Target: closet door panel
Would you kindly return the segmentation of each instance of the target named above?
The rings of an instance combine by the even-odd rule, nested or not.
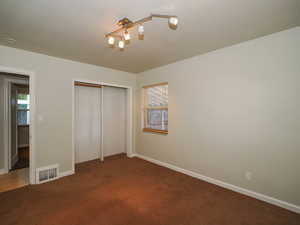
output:
[[[75,162],[78,163],[100,158],[101,142],[101,89],[97,88],[80,86],[75,86],[75,158]]]
[[[126,152],[126,89],[121,88],[109,87],[104,87],[103,90],[103,144],[104,156],[108,156]]]

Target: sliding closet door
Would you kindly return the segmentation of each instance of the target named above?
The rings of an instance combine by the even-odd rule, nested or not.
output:
[[[104,156],[108,156],[126,152],[126,89],[121,88],[109,87],[103,87],[103,146]]]
[[[91,160],[100,158],[101,146],[101,88],[95,87],[75,86],[75,162],[78,163]]]

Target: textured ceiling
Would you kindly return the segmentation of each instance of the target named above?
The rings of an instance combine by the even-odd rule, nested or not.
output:
[[[44,1],[38,0],[0,0],[0,44],[73,60],[136,73],[217,49],[300,25],[300,0],[253,0],[249,1],[235,0],[192,0],[188,1],[178,0],[153,0],[149,1],[133,0],[109,0],[105,1],[95,0],[82,1],[77,0]],[[167,20],[155,19],[149,23],[145,24],[145,41],[138,41],[134,31],[132,41],[123,52],[108,47],[104,34],[118,27],[114,24],[121,18],[126,17],[135,20],[148,16],[152,13],[177,15],[179,19],[179,28],[175,31],[168,29]],[[8,40],[8,38],[16,39],[16,42]]]

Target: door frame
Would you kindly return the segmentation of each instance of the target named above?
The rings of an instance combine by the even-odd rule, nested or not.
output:
[[[12,150],[11,145],[11,136],[12,122],[11,118],[12,118],[10,102],[11,102],[11,86],[14,84],[24,84],[29,86],[29,82],[25,80],[14,78],[5,78],[4,81],[4,93],[5,91],[4,98],[4,114],[6,119],[4,125],[4,132],[7,132],[6,137],[4,142],[5,148],[8,152],[4,155],[9,157],[4,157],[7,164],[8,165],[7,172],[12,168],[11,161],[11,154]],[[18,126],[16,123],[16,154],[18,154]],[[7,141],[9,142],[7,144],[6,140]]]
[[[127,157],[133,157],[133,88],[129,86],[121,85],[112,83],[108,83],[99,81],[89,80],[77,79],[73,79],[72,82],[72,154],[72,172],[75,173],[75,87],[74,83],[79,82],[95,84],[106,86],[123,88],[126,89],[126,118],[127,116],[126,125],[126,151]],[[103,147],[103,113],[101,113],[101,141],[100,160],[102,161],[104,160]],[[101,109],[103,105],[103,89],[101,89]]]
[[[35,72],[11,67],[0,66],[0,72],[5,73],[19,75],[24,75],[29,77],[29,82],[30,104],[30,110],[29,141],[29,159],[30,163],[29,168],[29,184],[36,184],[35,174],[35,170],[36,166],[35,161],[35,153],[36,155],[35,148],[35,121],[36,103],[35,98],[36,100],[35,74]],[[4,94],[5,109],[4,118],[4,133],[3,131],[4,139],[4,150],[5,148],[4,155],[4,174],[9,172],[8,158],[9,154],[9,123],[8,125],[9,117],[8,112],[6,109],[10,108],[8,102],[7,87]]]

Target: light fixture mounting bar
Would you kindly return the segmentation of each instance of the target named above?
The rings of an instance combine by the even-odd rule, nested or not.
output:
[[[172,17],[177,17],[172,15],[167,15],[155,14],[151,14],[151,17],[161,18],[165,18],[168,19]]]
[[[112,37],[122,39],[123,37],[124,36],[114,33],[113,33],[109,35],[104,35],[107,37]]]
[[[155,14],[151,14],[150,16],[143,18],[134,22],[129,23],[125,25],[124,25],[118,29],[109,33],[105,34],[105,37],[110,37],[110,36],[122,39],[122,35],[117,35],[117,34],[122,32],[123,31],[128,30],[144,23],[152,20],[154,18],[152,17],[161,18],[167,18],[167,19],[172,17],[176,17],[177,16],[165,15]]]

